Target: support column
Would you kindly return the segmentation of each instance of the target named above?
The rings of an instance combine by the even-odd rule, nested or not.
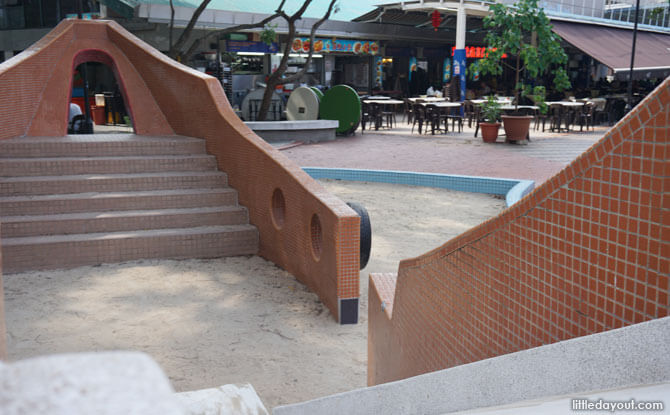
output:
[[[453,76],[458,75],[460,80],[460,88],[461,92],[460,101],[464,101],[466,94],[466,58],[465,43],[466,21],[466,15],[465,8],[463,4],[463,0],[461,0],[457,13],[456,39],[456,43],[453,60]]]

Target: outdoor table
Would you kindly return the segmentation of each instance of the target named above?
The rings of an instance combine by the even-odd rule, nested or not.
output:
[[[566,109],[567,115],[565,118],[565,123],[566,127],[565,128],[566,132],[570,130],[571,125],[575,117],[575,112],[578,108],[582,108],[585,104],[585,102],[561,101],[551,101],[545,103],[549,106],[555,105],[559,105]],[[558,129],[560,133],[561,126],[560,128],[560,119],[559,121]]]
[[[375,103],[383,105],[399,105],[404,104],[404,101],[391,99],[364,99],[363,102],[364,103],[368,104]]]
[[[419,100],[430,103],[433,102],[443,102],[447,101],[447,98],[443,97],[413,97],[408,99],[410,102],[415,103]]]
[[[367,96],[369,97],[365,97],[364,100],[389,100],[392,98],[385,96]]]
[[[426,106],[430,105],[433,106],[440,108],[454,108],[461,107],[462,104],[459,102],[424,102],[419,104]]]
[[[530,110],[535,111],[539,110],[539,106],[529,105],[521,105],[517,106],[511,105],[501,105],[500,110],[507,113],[519,110]]]
[[[382,106],[392,105],[393,106],[399,105],[403,105],[404,101],[400,100],[390,99],[364,99],[361,103],[368,105],[372,104],[376,104]],[[381,124],[380,124],[379,120],[376,120],[375,125],[375,129],[378,130]],[[393,122],[395,122],[395,108],[392,115]]]
[[[449,102],[443,101],[441,102],[424,102],[420,103],[421,106],[426,107],[431,107],[438,108],[440,112],[450,118],[449,110],[456,108],[461,108],[464,103],[458,102]],[[445,124],[445,133],[448,132],[448,124]],[[460,118],[460,112],[459,115]]]
[[[497,101],[502,104],[511,104],[512,100],[510,98],[506,97],[497,97]],[[472,103],[476,105],[480,105],[488,101],[487,99],[474,99],[472,100],[468,100]]]

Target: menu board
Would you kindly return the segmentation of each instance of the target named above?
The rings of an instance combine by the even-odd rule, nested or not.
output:
[[[334,38],[330,39],[320,38],[315,38],[314,43],[314,53],[322,53],[341,52],[365,55],[377,55],[380,49],[378,41],[339,39]],[[296,37],[292,44],[291,51],[295,53],[308,53],[310,48],[310,39],[306,38]]]

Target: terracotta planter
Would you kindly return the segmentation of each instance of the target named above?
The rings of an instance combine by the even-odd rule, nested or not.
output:
[[[506,135],[508,141],[521,141],[527,139],[531,121],[532,121],[533,117],[531,116],[510,116],[502,115],[503,124]]]
[[[495,142],[498,136],[499,128],[501,124],[499,123],[488,123],[480,122],[479,127],[480,125],[482,136],[483,141],[487,143],[491,143]]]

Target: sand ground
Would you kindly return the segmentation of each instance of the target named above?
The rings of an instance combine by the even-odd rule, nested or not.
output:
[[[363,204],[369,211],[373,232],[372,256],[368,266],[361,273],[360,319],[357,325],[338,325],[319,300],[291,275],[259,257],[239,257],[208,260],[149,260],[60,271],[22,273],[4,276],[5,301],[9,359],[16,360],[44,354],[106,350],[136,350],[148,353],[162,366],[177,391],[205,388],[224,384],[249,382],[253,385],[268,408],[362,387],[366,385],[367,323],[367,281],[369,272],[395,272],[400,259],[413,257],[436,247],[473,226],[499,213],[504,207],[504,200],[492,196],[410,186],[349,182],[321,181],[329,190],[345,200]]]

